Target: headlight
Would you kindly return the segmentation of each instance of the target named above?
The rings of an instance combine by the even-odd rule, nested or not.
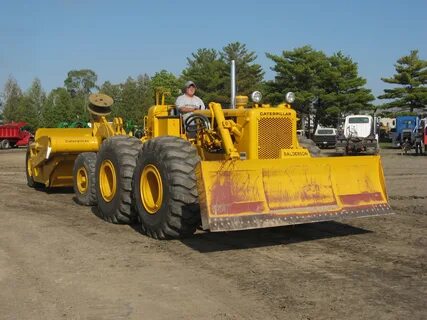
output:
[[[292,92],[288,92],[285,97],[286,101],[289,103],[293,103],[295,100],[295,94]]]
[[[259,103],[261,101],[262,97],[262,96],[261,92],[257,91],[254,91],[251,95],[251,100],[255,103]]]

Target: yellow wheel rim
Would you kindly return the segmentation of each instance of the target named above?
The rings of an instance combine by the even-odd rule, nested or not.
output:
[[[100,191],[103,198],[106,202],[110,202],[114,198],[116,191],[117,185],[117,181],[116,174],[114,166],[110,160],[104,160],[101,164],[100,168],[99,179]]]
[[[88,176],[85,166],[78,168],[76,180],[77,188],[80,194],[83,194],[87,192],[88,188]]]
[[[160,173],[157,168],[153,165],[149,164],[144,168],[140,178],[140,194],[142,201],[144,207],[149,214],[155,214],[160,208],[162,204],[163,198],[163,188],[162,181]]]

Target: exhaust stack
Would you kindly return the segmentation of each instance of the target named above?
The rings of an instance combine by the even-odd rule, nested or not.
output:
[[[236,84],[235,65],[235,60],[232,60],[231,63],[231,109],[235,109],[236,90]]]

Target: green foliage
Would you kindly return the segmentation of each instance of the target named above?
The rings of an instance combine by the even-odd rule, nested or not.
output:
[[[52,128],[57,127],[59,123],[64,122],[72,122],[76,120],[76,117],[73,109],[72,98],[68,90],[60,87],[55,89],[51,91],[44,103],[42,110],[42,126],[45,127]]]
[[[34,129],[39,127],[42,121],[42,113],[43,105],[46,99],[46,95],[42,87],[40,79],[34,79],[30,88],[26,93],[25,96],[28,101],[27,109],[28,111],[26,123],[27,121],[32,129]]]
[[[206,104],[211,101],[215,101],[221,103],[225,103],[229,99],[224,91],[225,87],[225,82],[223,76],[224,66],[223,62],[219,60],[219,53],[214,49],[198,49],[196,53],[192,53],[192,57],[187,59],[187,68],[182,71],[182,85],[186,81],[191,80],[195,82],[198,88],[196,93]]]
[[[153,98],[154,94],[151,85],[151,81],[148,75],[144,74],[139,76],[136,80],[130,77],[122,84],[112,84],[107,81],[101,87],[99,91],[112,97],[114,101],[111,117],[121,117],[126,121],[130,121],[139,125],[143,125],[143,119],[147,112],[149,107],[155,103]]]
[[[234,42],[229,44],[222,49],[224,50],[220,53],[221,59],[224,64],[223,78],[225,83],[224,91],[227,97],[231,97],[231,85],[226,85],[231,83],[230,67],[232,60],[235,60],[236,70],[236,91],[238,95],[244,95],[249,96],[254,90],[260,90],[261,83],[263,80],[264,72],[259,64],[254,63],[257,57],[254,52],[248,52],[245,45],[238,42]]]
[[[174,104],[176,97],[180,95],[183,85],[177,77],[171,73],[165,70],[161,70],[160,72],[156,72],[154,76],[151,78],[150,89],[154,96],[157,91],[160,95],[164,93],[167,93],[165,100],[166,104]]]
[[[374,98],[368,89],[362,87],[366,84],[366,80],[358,76],[357,64],[353,62],[351,58],[345,56],[340,52],[328,57],[321,51],[316,51],[308,45],[291,51],[284,51],[281,56],[267,53],[267,57],[276,63],[271,69],[276,72],[275,80],[266,83],[266,100],[274,104],[282,102],[287,92],[291,91],[296,93],[296,101],[292,104],[298,112],[305,115],[315,114],[314,120],[315,126],[319,123],[326,126],[336,126],[339,119],[342,115],[350,113],[357,113],[361,110],[373,109],[370,103]]]
[[[23,121],[28,123],[28,127],[31,128],[31,131],[37,128],[38,122],[37,111],[35,107],[31,98],[27,95],[25,95],[20,99],[18,107],[16,112],[19,116],[19,120],[18,118],[17,121]]]
[[[91,92],[91,90],[97,88],[96,84],[97,76],[95,72],[89,69],[82,69],[80,70],[73,70],[69,71],[67,77],[64,82],[64,84],[67,90],[73,93],[80,93],[87,94]]]
[[[418,55],[418,50],[412,50],[408,56],[404,56],[397,60],[395,67],[396,73],[390,78],[381,78],[385,82],[399,86],[391,89],[384,89],[384,94],[379,96],[380,99],[390,99],[391,101],[382,105],[383,108],[390,108],[397,107],[412,112],[416,108],[423,108],[427,106],[427,60],[421,60]]]
[[[5,123],[13,121],[17,122],[22,120],[23,115],[19,113],[20,109],[21,101],[23,96],[22,91],[16,81],[13,77],[9,77],[5,84],[4,91],[4,99],[3,114]]]
[[[220,53],[214,49],[200,49],[195,53],[193,53],[191,58],[187,58],[187,68],[183,70],[181,79],[184,81],[191,80],[195,82],[198,88],[197,95],[201,97],[206,104],[213,101],[221,103],[224,105],[230,104],[231,90],[230,68],[231,64],[231,60],[235,60],[236,66],[236,80],[237,94],[248,95],[253,91],[260,88],[263,78],[264,73],[260,65],[253,63],[257,57],[254,52],[248,52],[245,45],[238,42],[227,44]]]
[[[329,63],[328,70],[324,74],[323,84],[325,89],[325,94],[323,98],[326,113],[318,113],[319,120],[322,124],[335,126],[337,124],[334,120],[338,120],[342,114],[356,114],[362,111],[374,110],[374,107],[371,103],[374,99],[370,89],[363,88],[366,84],[366,80],[359,76],[357,64],[353,62],[350,57],[344,56],[342,52],[338,52],[328,58]],[[336,108],[334,113],[338,118],[331,117],[330,108]],[[338,114],[337,110],[341,111]]]

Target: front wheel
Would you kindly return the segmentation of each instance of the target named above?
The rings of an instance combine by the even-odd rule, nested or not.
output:
[[[196,150],[188,141],[175,137],[164,136],[152,139],[145,143],[139,153],[133,179],[133,196],[141,225],[142,233],[157,239],[181,238],[192,235],[200,223],[200,216],[195,169],[200,160]]]

